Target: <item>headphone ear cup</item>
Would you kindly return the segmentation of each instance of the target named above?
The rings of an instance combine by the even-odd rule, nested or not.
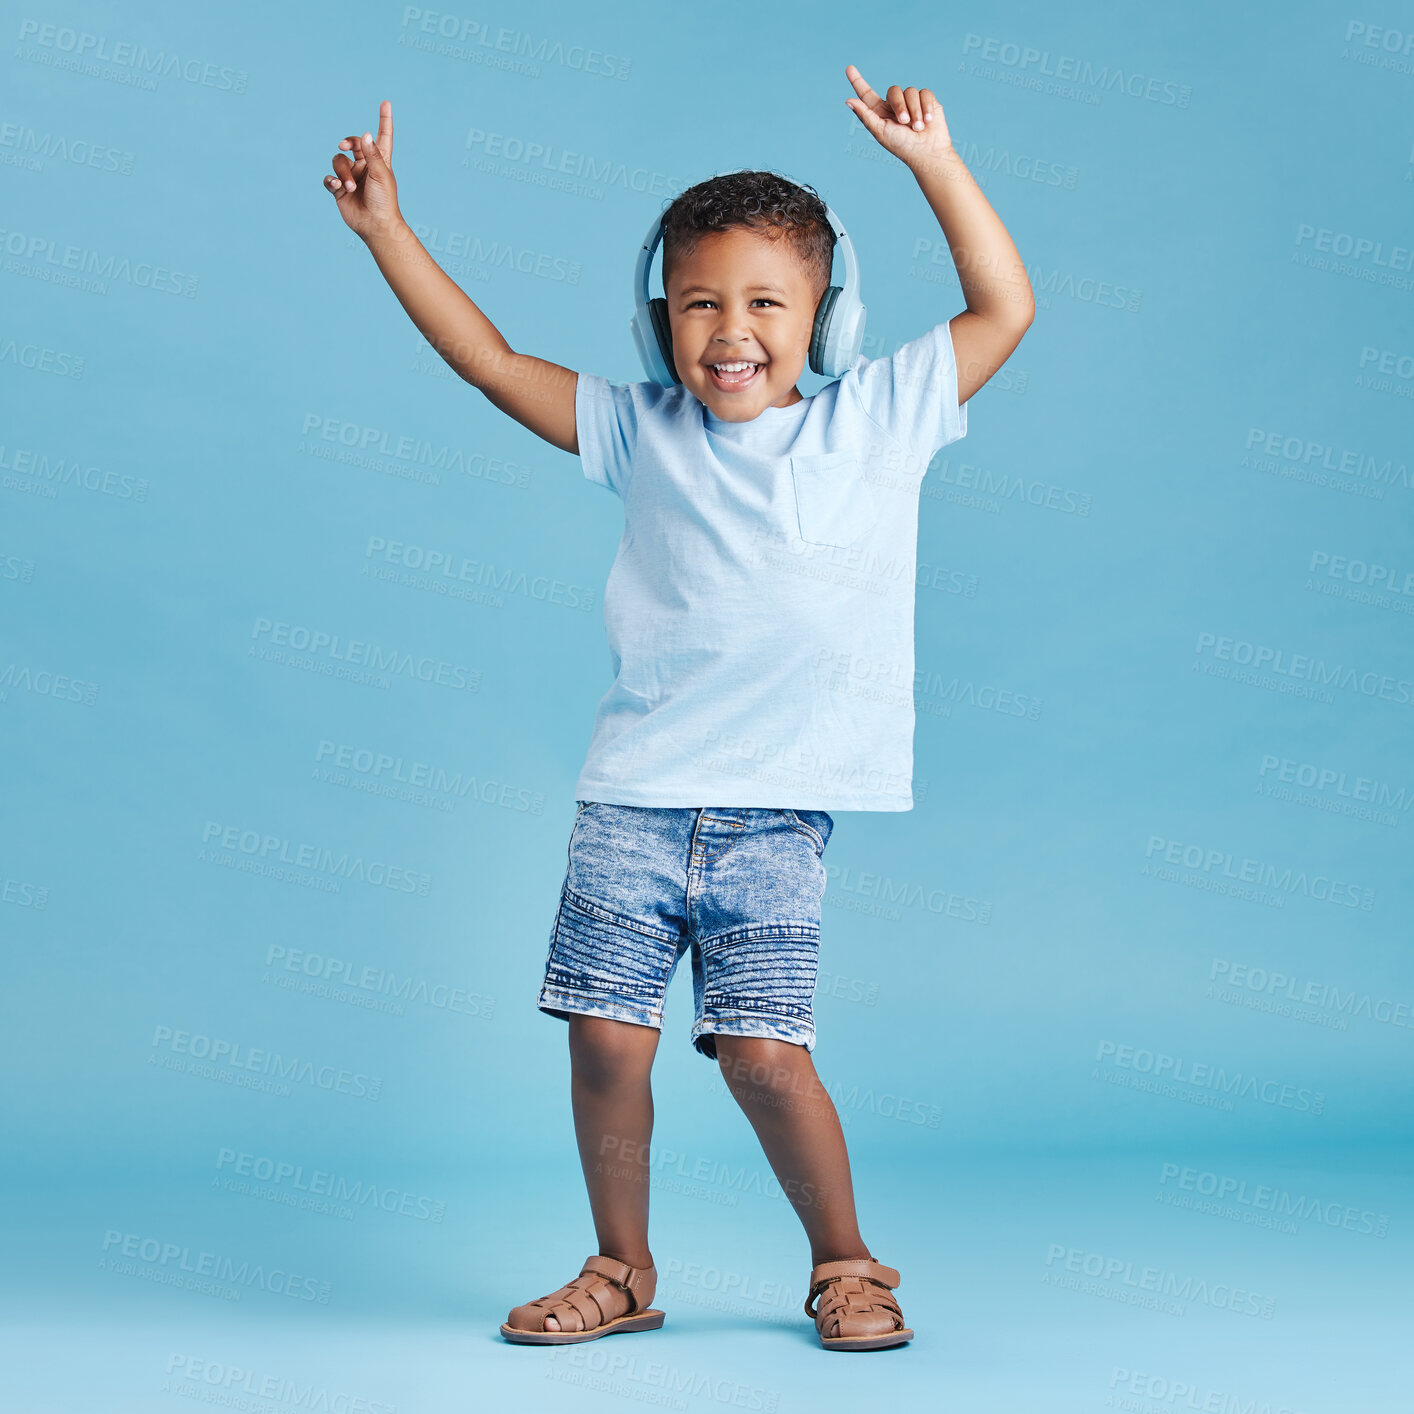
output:
[[[667,300],[661,296],[649,300],[648,306],[650,319],[660,352],[666,369],[674,384],[682,382],[676,374]]]
[[[831,285],[826,289],[817,305],[809,348],[809,365],[815,373],[826,373],[824,359],[834,307],[841,293],[841,287]]]

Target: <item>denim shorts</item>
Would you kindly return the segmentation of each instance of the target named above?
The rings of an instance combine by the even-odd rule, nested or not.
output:
[[[815,1048],[813,997],[817,976],[821,907],[827,879],[822,857],[834,825],[826,811],[735,807],[666,808],[579,801],[567,851],[568,864],[548,950],[538,1009],[567,1021],[570,1012],[605,1017],[661,1029],[666,988],[680,958],[691,949],[695,1010],[691,1039],[700,1055],[716,1058],[715,1034],[766,1037]]]

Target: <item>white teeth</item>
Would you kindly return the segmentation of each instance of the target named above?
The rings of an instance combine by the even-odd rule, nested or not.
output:
[[[747,370],[756,368],[758,365],[748,362],[738,362],[727,364],[714,364],[713,367],[720,373],[743,372]]]

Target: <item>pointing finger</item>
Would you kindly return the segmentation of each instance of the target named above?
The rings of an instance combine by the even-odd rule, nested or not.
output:
[[[391,163],[393,139],[393,128],[391,102],[385,99],[380,105],[380,110],[377,143],[381,154],[386,162]]]
[[[846,100],[847,105],[853,110],[873,136],[882,141],[882,135],[887,124],[887,119],[881,116],[868,104],[857,98],[851,98]]]
[[[859,97],[872,104],[878,102],[878,96],[872,88],[865,80],[856,66],[851,64],[847,66],[846,73]]]

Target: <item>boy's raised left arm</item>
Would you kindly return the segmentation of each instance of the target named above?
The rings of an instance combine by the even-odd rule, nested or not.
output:
[[[857,95],[845,101],[878,142],[910,167],[950,246],[967,308],[949,321],[957,365],[959,405],[966,401],[1004,365],[1034,319],[1035,301],[1025,267],[1007,231],[954,148],[940,104],[930,89],[892,85],[881,99],[852,63],[845,71]]]

